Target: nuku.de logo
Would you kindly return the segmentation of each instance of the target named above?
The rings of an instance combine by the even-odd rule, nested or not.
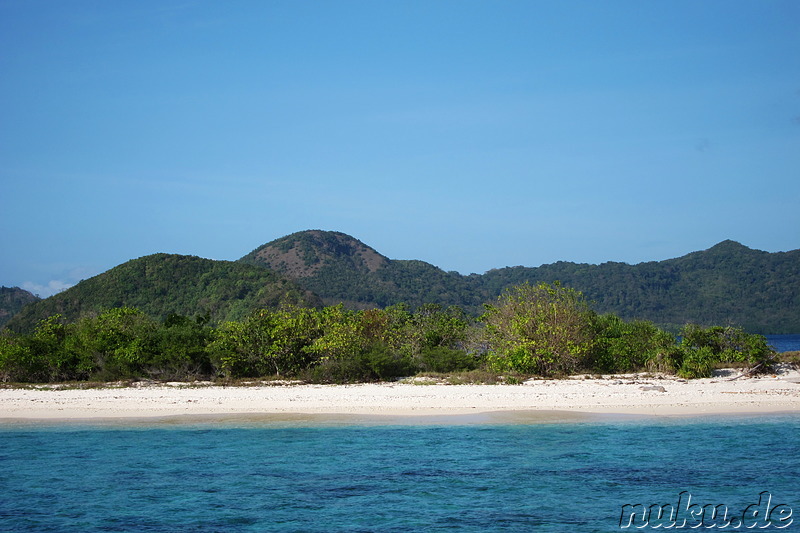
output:
[[[622,506],[619,525],[621,529],[633,528],[638,529],[650,528],[667,529],[698,529],[703,528],[732,529],[762,529],[769,528],[782,529],[791,526],[793,510],[786,504],[773,504],[771,492],[765,491],[760,492],[758,503],[750,504],[738,513],[734,510],[729,510],[725,504],[704,504],[692,503],[692,495],[687,491],[679,492],[677,505],[668,504],[626,504]]]

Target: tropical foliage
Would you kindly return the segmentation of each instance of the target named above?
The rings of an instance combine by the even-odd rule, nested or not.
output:
[[[768,368],[773,362],[775,355],[774,351],[767,345],[765,336],[749,334],[738,328],[714,326],[705,328],[692,324],[688,324],[681,331],[681,351],[683,358],[678,372],[680,376],[690,378],[711,376],[712,370],[716,365],[733,363],[750,367],[755,369],[762,368]]]
[[[685,326],[679,343],[675,337],[649,322],[625,321],[615,315],[593,313],[582,294],[561,284],[542,284],[513,286],[490,305],[478,321],[459,308],[428,304],[412,309],[402,303],[382,309],[352,310],[340,305],[317,308],[288,303],[275,309],[262,308],[242,318],[213,325],[208,314],[191,317],[172,313],[160,320],[133,307],[116,307],[71,321],[59,313],[40,321],[31,333],[21,334],[5,330],[0,336],[0,382],[39,382],[81,380],[104,381],[130,379],[183,380],[253,378],[273,376],[325,383],[387,380],[422,372],[444,373],[473,371],[506,376],[506,383],[527,375],[553,376],[581,372],[614,372],[643,371],[674,373],[686,377],[705,377],[720,364],[738,364],[766,371],[775,355],[762,336],[749,334],[738,328]]]
[[[482,320],[485,324],[486,338],[490,347],[489,356],[490,364],[500,370],[510,370],[541,375],[570,374],[582,366],[589,355],[592,347],[592,313],[579,291],[563,287],[559,284],[549,285],[542,283],[534,286],[526,283],[508,289],[494,305],[487,305]]]

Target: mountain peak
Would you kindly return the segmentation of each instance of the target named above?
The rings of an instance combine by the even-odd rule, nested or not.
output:
[[[764,254],[768,253],[759,250],[753,249],[736,241],[728,239],[720,242],[705,251],[706,252],[716,256],[729,255],[741,255],[745,254],[750,255]]]
[[[720,251],[729,250],[751,250],[748,247],[734,240],[727,239],[718,243],[710,248],[712,250],[722,250]]]
[[[363,272],[372,272],[389,263],[388,259],[359,240],[345,233],[315,229],[297,232],[270,242],[256,249],[242,258],[242,262],[260,265],[285,274],[293,278],[302,278],[312,276],[325,266],[343,266]]]

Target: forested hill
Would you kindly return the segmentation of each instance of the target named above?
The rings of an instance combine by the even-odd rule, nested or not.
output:
[[[286,275],[321,297],[326,304],[342,303],[351,308],[383,307],[402,302],[414,307],[427,303],[437,303],[445,305],[456,305],[476,310],[486,301],[483,294],[479,292],[458,273],[449,273],[422,261],[390,260],[359,240],[340,232],[310,230],[292,234],[263,245],[241,259],[245,263],[263,266]]]
[[[516,267],[490,271],[480,277],[479,283],[489,292],[495,294],[507,286],[526,281],[534,282],[559,280],[565,285],[582,290],[598,312],[612,312],[626,319],[639,318],[650,320],[662,325],[680,325],[690,322],[702,324],[737,324],[752,332],[771,333],[795,333],[800,331],[800,251],[769,253],[751,249],[728,239],[705,251],[698,251],[675,259],[631,265],[623,263],[607,263],[592,265],[561,262],[534,268]]]
[[[560,281],[563,285],[582,291],[599,313],[612,312],[626,319],[648,319],[662,326],[681,325],[690,322],[701,324],[738,325],[757,333],[800,333],[800,250],[776,253],[757,251],[732,241],[724,241],[711,248],[673,259],[632,265],[612,262],[596,265],[562,262],[536,267],[508,267],[465,276],[455,272],[448,272],[423,261],[389,259],[364,243],[344,233],[315,230],[295,233],[261,246],[237,262],[215,261],[192,256],[157,254],[129,261],[49,298],[27,304],[6,325],[14,331],[28,331],[41,319],[59,312],[71,321],[116,306],[136,307],[158,319],[173,313],[190,316],[208,315],[213,323],[239,319],[261,307],[273,308],[284,302],[312,305],[344,303],[349,308],[385,307],[403,301],[413,308],[425,303],[456,305],[476,315],[483,311],[483,304],[494,300],[508,287],[516,284]],[[19,310],[26,296],[17,289],[0,290],[0,321],[4,309],[9,315]],[[13,305],[3,307],[6,297]]]
[[[26,305],[39,300],[39,298],[31,293],[18,287],[10,287],[0,286],[0,327],[10,320],[11,317],[16,314]]]
[[[627,319],[647,319],[662,325],[681,325],[691,321],[701,324],[736,324],[756,333],[795,333],[800,331],[800,251],[769,253],[751,249],[728,239],[709,249],[673,259],[632,265],[612,262],[596,265],[562,262],[536,267],[509,267],[466,276],[442,270],[422,261],[390,260],[360,241],[343,233],[314,230],[296,233],[261,246],[239,261],[262,265],[287,275],[318,295],[328,304],[342,302],[353,308],[382,307],[400,302],[414,306],[424,303],[461,306],[474,313],[481,313],[482,303],[494,300],[506,287],[525,282],[559,282],[584,292],[597,312],[613,312]]]
[[[69,322],[114,307],[135,307],[156,318],[162,319],[172,313],[189,316],[206,315],[214,324],[226,320],[240,320],[257,308],[274,308],[283,303],[317,306],[321,303],[318,298],[284,276],[263,268],[229,261],[218,261],[183,255],[156,254],[129,261],[95,277],[82,281],[73,287],[51,297],[27,305],[8,322],[7,327],[13,331],[29,331],[42,319],[55,314],[62,314]]]

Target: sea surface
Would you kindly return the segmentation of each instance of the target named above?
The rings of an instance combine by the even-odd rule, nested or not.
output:
[[[671,505],[677,509],[673,526],[703,505],[724,506],[729,515],[727,530],[784,526],[783,531],[800,531],[800,414],[665,418],[521,414],[515,418],[447,417],[401,423],[395,419],[237,418],[206,420],[163,419],[131,423],[79,424],[6,423],[0,425],[0,531],[131,531],[294,531],[325,532],[508,531],[596,532],[619,531],[624,504]],[[760,521],[757,509],[774,509],[773,522]],[[637,518],[622,525],[653,527]],[[683,527],[700,524],[705,528],[708,523],[689,520]]]
[[[800,351],[800,334],[786,334],[782,335],[766,335],[767,342],[778,352]]]

